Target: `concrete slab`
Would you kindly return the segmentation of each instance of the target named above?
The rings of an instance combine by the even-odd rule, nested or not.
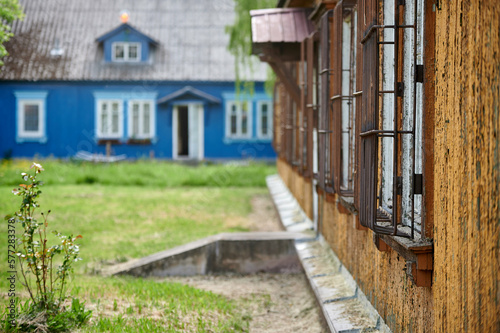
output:
[[[115,266],[106,273],[112,275],[129,275],[145,277],[150,276],[162,277],[169,276],[181,276],[232,273],[250,274],[260,272],[282,273],[301,272],[302,270],[294,245],[296,240],[301,241],[308,241],[312,236],[300,232],[296,233],[286,232],[248,232],[244,233],[226,233],[215,235],[145,257],[141,259]]]

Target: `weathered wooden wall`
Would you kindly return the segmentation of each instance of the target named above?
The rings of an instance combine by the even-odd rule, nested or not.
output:
[[[500,101],[500,3],[496,0],[478,1],[466,0],[441,1],[436,13],[436,40],[435,161],[434,240],[435,249],[434,276],[434,310],[435,332],[500,332],[500,268],[499,161],[498,138],[500,126],[499,111]]]
[[[360,287],[391,329],[395,332],[431,332],[433,325],[432,308],[432,289],[415,287],[405,273],[406,269],[405,260],[394,251],[386,252],[379,252],[373,243],[372,232],[367,230],[361,231],[356,229],[356,215],[346,214],[336,201],[336,196],[331,198],[333,202],[329,202],[321,195],[319,200],[323,200],[323,218],[321,232],[334,251],[356,280]],[[282,179],[303,207],[312,210],[312,201],[303,201],[303,188],[297,185],[309,184],[299,179],[303,179],[283,160],[278,160],[278,171]]]
[[[327,241],[389,326],[395,332],[500,332],[500,158],[499,154],[500,104],[500,2],[496,0],[439,0],[432,12],[435,18],[435,60],[425,66],[435,66],[435,77],[429,72],[425,80],[434,80],[435,98],[430,103],[435,109],[431,117],[426,117],[426,137],[432,138],[430,146],[424,148],[428,152],[427,175],[434,179],[434,190],[426,196],[432,202],[425,202],[434,225],[426,235],[434,239],[434,267],[432,288],[416,287],[405,274],[405,260],[395,251],[379,252],[374,244],[372,231],[356,229],[356,216],[348,213],[339,204],[335,195],[326,200],[324,196],[320,196],[323,217],[321,231]],[[312,199],[304,198],[310,191],[302,177],[283,159],[277,164],[280,175],[305,210],[312,213]],[[429,10],[435,2],[427,2]]]
[[[313,212],[312,183],[310,179],[307,179],[299,175],[299,173],[292,168],[286,161],[282,159],[278,159],[277,164],[278,173],[279,173],[282,179],[295,197],[299,204],[306,214],[312,221],[313,218]]]

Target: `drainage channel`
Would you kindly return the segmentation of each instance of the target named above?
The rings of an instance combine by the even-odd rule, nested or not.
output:
[[[360,289],[351,275],[346,269],[321,235],[313,239],[296,239],[295,244],[295,249],[312,290],[321,309],[325,320],[331,332],[345,333],[356,332],[391,332],[388,327]],[[289,232],[312,232],[313,224],[278,175],[267,176],[266,182],[282,223]]]

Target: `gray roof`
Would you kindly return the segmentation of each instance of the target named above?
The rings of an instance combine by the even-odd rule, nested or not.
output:
[[[234,58],[227,50],[229,37],[225,32],[225,26],[234,22],[234,0],[31,0],[20,0],[26,14],[24,21],[15,22],[13,26],[14,37],[6,45],[9,55],[3,59],[5,65],[0,68],[0,80],[158,80],[231,81],[235,79]],[[130,15],[129,22],[132,26],[159,43],[154,49],[153,60],[146,64],[112,64],[103,62],[103,48],[95,39],[121,25],[120,14],[125,9]],[[262,81],[267,77],[264,65],[257,64],[251,79]],[[50,56],[57,41],[64,52],[62,56]]]

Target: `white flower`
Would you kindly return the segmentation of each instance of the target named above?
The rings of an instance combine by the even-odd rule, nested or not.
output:
[[[44,170],[41,164],[40,164],[33,162],[32,166],[31,167],[31,168],[35,168],[37,173],[43,171],[44,171]]]

